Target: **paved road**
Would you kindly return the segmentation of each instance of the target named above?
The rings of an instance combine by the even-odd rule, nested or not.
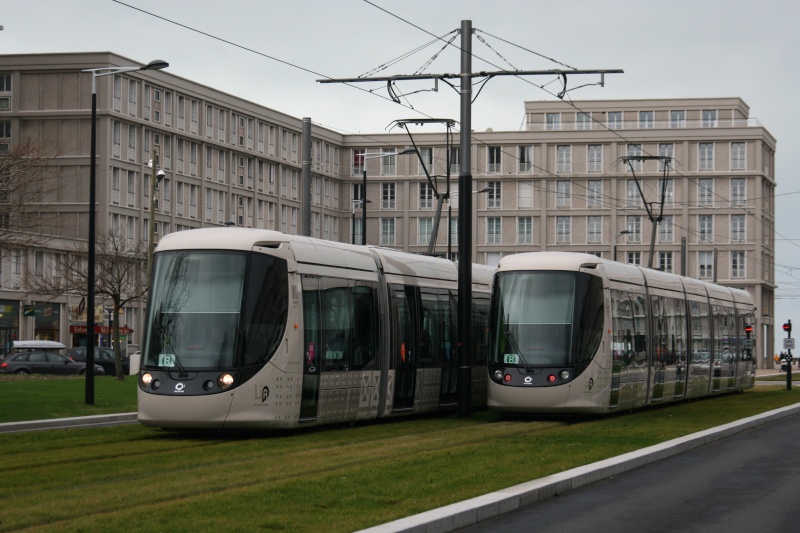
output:
[[[651,464],[540,502],[526,508],[485,521],[458,531],[467,532],[518,532],[522,531],[551,532],[674,532],[786,532],[800,530],[800,414],[794,414]]]

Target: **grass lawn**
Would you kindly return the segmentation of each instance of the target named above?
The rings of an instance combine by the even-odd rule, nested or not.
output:
[[[504,488],[800,401],[800,391],[760,386],[751,391],[599,418],[543,418],[505,419],[484,410],[471,418],[427,417],[282,433],[232,433],[163,431],[136,425],[10,434],[0,434],[0,447],[3,451],[1,497],[4,502],[0,531],[31,528],[40,531],[256,531],[353,531]]]
[[[83,376],[64,377],[1,375],[0,380],[0,423],[30,420],[96,415],[101,414],[135,412],[137,408],[137,376],[126,376],[125,381],[118,381],[112,376],[99,376],[95,378],[94,405],[89,406],[85,404],[85,397],[86,382]]]

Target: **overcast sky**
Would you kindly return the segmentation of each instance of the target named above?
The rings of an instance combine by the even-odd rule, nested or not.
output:
[[[607,75],[604,88],[593,85],[569,92],[572,100],[697,97],[740,97],[750,106],[750,116],[759,120],[778,141],[776,168],[777,190],[776,327],[792,317],[800,332],[800,224],[796,219],[800,197],[800,180],[789,164],[799,142],[800,2],[787,0],[736,1],[724,0],[563,0],[556,2],[529,0],[124,0],[0,0],[0,53],[111,51],[145,64],[155,58],[167,60],[172,73],[297,117],[310,117],[316,123],[347,133],[384,132],[392,120],[426,115],[459,120],[458,93],[440,83],[436,93],[428,81],[400,86],[403,91],[424,91],[408,96],[403,108],[387,99],[385,84],[319,84],[316,79],[357,77],[457,30],[462,20],[470,20],[477,33],[473,43],[473,70],[580,68],[585,69],[624,69],[625,74]],[[506,78],[495,78],[484,87],[473,106],[472,129],[520,130],[524,116],[524,100],[553,100],[561,85],[547,78]],[[424,73],[457,73],[460,69],[459,51],[438,41],[381,71],[377,75],[414,74],[436,55]],[[599,81],[593,76],[570,78],[570,86]]]

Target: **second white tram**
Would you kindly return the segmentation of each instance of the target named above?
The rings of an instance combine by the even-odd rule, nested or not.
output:
[[[534,413],[608,413],[652,404],[746,389],[754,385],[755,308],[749,292],[578,253],[536,252],[503,257],[497,268],[492,294],[488,408],[503,412]]]
[[[289,428],[417,413],[457,406],[457,265],[447,260],[371,247],[351,245],[255,229],[215,228],[183,231],[164,236],[156,249],[146,337],[139,376],[138,420],[145,425],[172,428]],[[485,407],[488,315],[492,269],[475,265],[473,271],[474,346],[472,380],[472,403]]]

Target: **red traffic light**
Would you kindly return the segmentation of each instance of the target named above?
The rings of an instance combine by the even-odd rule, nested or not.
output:
[[[750,333],[754,330],[753,329],[752,325],[748,325],[750,324],[746,325],[745,324],[744,330],[746,333]]]
[[[783,324],[783,330],[789,332],[790,332],[792,328],[790,322],[788,322]]]

